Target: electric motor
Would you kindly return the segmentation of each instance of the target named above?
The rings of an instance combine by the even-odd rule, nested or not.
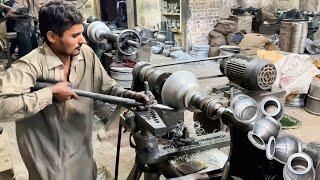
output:
[[[246,89],[251,90],[265,90],[270,89],[273,83],[275,82],[277,74],[275,66],[267,61],[259,58],[255,58],[242,55],[236,55],[224,60],[220,64],[220,69],[223,74],[228,77],[230,81],[237,84]]]

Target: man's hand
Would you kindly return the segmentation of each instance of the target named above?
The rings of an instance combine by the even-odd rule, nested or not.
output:
[[[153,104],[155,103],[155,99],[152,93],[149,90],[147,94],[143,91],[140,92],[136,92],[134,96],[134,99],[140,102],[144,103],[148,105]]]
[[[67,85],[70,83],[66,82],[59,82],[50,87],[52,91],[54,99],[58,101],[59,102],[63,102],[70,99],[78,97],[76,93],[70,89],[71,88]]]

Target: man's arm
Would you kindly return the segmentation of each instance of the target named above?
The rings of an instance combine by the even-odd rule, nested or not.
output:
[[[68,82],[60,82],[48,87],[38,90],[39,91],[30,92],[31,87],[35,87],[34,86],[37,80],[40,75],[40,66],[35,64],[29,63],[20,59],[16,63],[12,64],[12,68],[8,69],[2,77],[0,77],[0,122],[3,121],[16,120],[26,118],[34,115],[52,103],[53,98],[60,103],[73,98],[77,98],[76,93],[71,90],[68,85]]]
[[[29,117],[37,113],[48,105],[52,103],[52,99],[53,95],[52,91],[50,87],[39,90],[38,91],[30,92],[30,88],[34,86],[36,82],[38,76],[39,68],[32,64],[22,60],[18,60],[16,63],[12,64],[12,68],[8,69],[0,78],[0,121],[4,121],[15,120],[24,118]]]

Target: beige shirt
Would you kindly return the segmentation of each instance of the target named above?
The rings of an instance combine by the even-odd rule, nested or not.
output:
[[[53,102],[53,96],[50,88],[45,88],[34,92],[30,92],[30,88],[34,86],[37,80],[42,80],[63,81],[63,65],[59,58],[55,55],[49,47],[45,44],[44,46],[34,50],[19,60],[12,64],[12,68],[8,69],[0,79],[0,121],[16,120],[17,138],[20,151],[26,165],[29,171],[30,179],[94,179],[95,174],[94,171],[95,164],[92,157],[92,147],[91,142],[93,107],[93,100],[88,98],[82,97],[75,99],[68,100],[62,103]],[[111,87],[118,84],[109,77],[101,64],[99,60],[90,47],[83,44],[80,55],[74,57],[71,64],[69,79],[72,86],[77,89],[100,93],[109,93]]]

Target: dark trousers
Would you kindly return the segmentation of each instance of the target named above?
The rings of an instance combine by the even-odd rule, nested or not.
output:
[[[18,42],[17,38],[12,40],[11,39],[10,46],[10,53],[11,55],[15,53],[15,50],[18,44]]]
[[[35,48],[37,47],[37,41],[35,33],[31,33],[21,32],[17,32],[18,47],[19,51],[18,50],[19,57],[22,57],[30,52]]]
[[[14,54],[15,52],[15,50],[18,44],[18,40],[17,38],[12,40],[11,39],[10,46],[10,54]],[[13,30],[14,22],[14,21],[8,19],[6,22],[7,32],[16,32]]]

